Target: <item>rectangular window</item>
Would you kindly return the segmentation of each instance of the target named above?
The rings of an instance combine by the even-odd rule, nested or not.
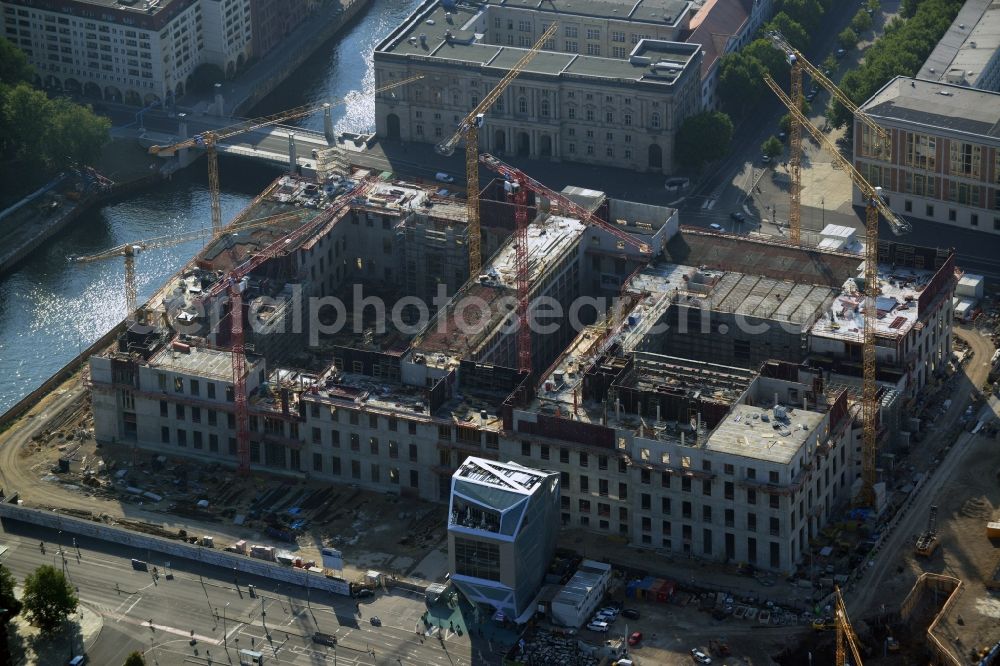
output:
[[[460,537],[456,537],[454,545],[455,561],[455,573],[487,580],[500,581],[500,560],[499,545]]]
[[[905,163],[908,166],[915,167],[931,171],[935,170],[935,165],[936,137],[916,133],[908,132],[906,136]]]
[[[962,176],[979,180],[981,173],[982,146],[953,140],[950,143],[950,174],[958,176]]]

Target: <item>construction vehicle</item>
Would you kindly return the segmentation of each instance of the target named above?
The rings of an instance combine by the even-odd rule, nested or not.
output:
[[[505,190],[516,205],[515,212],[516,225],[514,242],[517,279],[517,317],[519,322],[517,335],[518,369],[531,374],[531,343],[530,328],[527,324],[528,301],[530,290],[528,266],[528,243],[527,234],[528,218],[527,195],[528,190],[547,200],[551,211],[579,219],[585,225],[599,228],[616,238],[616,249],[623,250],[629,244],[647,259],[653,254],[651,247],[637,238],[604,221],[592,212],[564,196],[546,187],[523,172],[485,152],[479,159],[482,164],[505,179]]]
[[[877,447],[878,398],[875,350],[876,299],[880,292],[878,281],[878,244],[880,215],[885,218],[893,232],[897,235],[911,231],[911,224],[899,217],[882,200],[880,187],[874,187],[866,180],[848,159],[844,158],[836,147],[820,130],[810,123],[801,110],[784,92],[768,73],[763,76],[766,83],[785,105],[795,122],[800,123],[820,145],[826,149],[834,160],[849,176],[861,193],[866,205],[866,232],[864,262],[864,325],[862,333],[863,357],[862,406],[863,437],[862,456],[862,487],[854,501],[858,506],[875,507],[875,494]]]
[[[496,85],[461,122],[453,135],[436,146],[435,150],[441,155],[450,156],[460,140],[464,139],[466,152],[466,177],[467,229],[468,237],[470,278],[475,279],[481,269],[481,236],[479,214],[479,167],[478,160],[479,148],[478,131],[484,121],[485,114],[500,97],[510,84],[539,52],[546,41],[555,35],[558,23],[553,23],[524,54]]]
[[[220,235],[213,233],[213,229],[203,228],[188,232],[125,243],[95,254],[71,257],[71,260],[80,263],[90,263],[116,257],[124,258],[125,276],[126,321],[142,320],[137,314],[137,287],[135,269],[135,256],[141,252],[170,247],[192,241],[216,238]],[[249,223],[231,225],[225,230],[229,233],[235,233],[246,229],[292,221],[314,213],[306,208],[257,220]]]
[[[930,557],[937,548],[940,542],[937,531],[937,517],[938,507],[935,505],[930,507],[927,526],[924,532],[919,535],[916,541],[915,548],[915,554],[924,557]]]
[[[791,67],[791,99],[800,111],[803,105],[802,82],[802,71],[807,71],[814,81],[828,91],[835,100],[842,104],[864,124],[865,130],[872,134],[872,152],[888,160],[891,156],[891,138],[888,130],[881,127],[868,115],[860,109],[818,68],[811,63],[777,31],[771,31],[768,35],[773,46],[784,53]],[[801,133],[804,126],[793,117],[790,129],[789,168],[790,179],[789,238],[794,243],[801,243],[801,158],[802,154]]]
[[[207,156],[209,188],[210,192],[212,228],[218,234],[222,227],[218,167],[217,144],[231,137],[307,116],[322,109],[334,107],[346,103],[347,99],[340,99],[332,102],[314,103],[301,106],[274,114],[249,120],[220,129],[201,133],[169,146],[154,145],[149,148],[149,154],[170,156],[183,149],[190,148],[204,148]],[[382,86],[374,91],[374,95],[420,80],[423,76],[414,76]]]
[[[845,666],[846,660],[846,652],[845,645],[850,648],[851,654],[854,660],[851,666],[863,666],[860,651],[860,642],[850,623],[847,612],[846,605],[838,585],[834,593],[835,597],[834,614],[836,634],[835,641],[835,666]]]

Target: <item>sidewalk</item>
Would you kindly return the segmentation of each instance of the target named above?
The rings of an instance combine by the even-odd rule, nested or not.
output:
[[[65,663],[70,652],[75,655],[82,654],[91,649],[98,639],[103,628],[104,620],[100,614],[81,603],[74,614],[56,631],[46,634],[28,623],[23,614],[15,617],[11,623],[12,627],[10,649],[14,664],[27,666]],[[19,598],[22,594],[24,589],[18,587],[15,592]]]

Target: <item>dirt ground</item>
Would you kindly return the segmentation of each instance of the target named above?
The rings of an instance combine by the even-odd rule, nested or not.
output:
[[[320,564],[320,547],[331,546],[343,551],[345,563],[344,576],[352,581],[371,568],[399,575],[411,575],[428,553],[435,553],[419,572],[435,580],[444,574],[447,559],[439,553],[445,539],[446,507],[366,490],[351,486],[304,481],[267,474],[240,480],[231,469],[187,459],[167,459],[159,464],[150,453],[123,446],[98,446],[92,437],[92,416],[73,390],[46,398],[46,407],[0,435],[0,472],[6,492],[18,492],[27,507],[58,509],[76,517],[97,518],[141,531],[176,538],[182,529],[191,537],[212,536],[217,549],[245,538],[248,543],[272,546]],[[136,493],[136,488],[163,498],[159,502]],[[70,459],[69,471],[59,471],[59,459]],[[198,507],[199,500],[207,500],[208,508]]]

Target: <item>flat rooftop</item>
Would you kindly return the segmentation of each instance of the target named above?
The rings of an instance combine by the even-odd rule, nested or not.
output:
[[[974,86],[1000,46],[1000,5],[994,0],[966,0],[956,17],[917,74],[917,79],[961,83],[963,79],[967,85]],[[960,81],[952,81],[950,77],[960,77]]]
[[[516,298],[516,254],[513,235],[494,256],[489,266],[484,267],[478,281],[467,282],[429,324],[414,346],[416,352],[427,355],[426,361],[433,365],[453,362],[459,358],[472,358],[483,340],[510,316],[512,309],[504,306],[502,297]],[[586,227],[576,219],[553,215],[530,223],[527,230],[528,246],[528,268],[532,286],[542,285],[546,273],[568,252],[572,252],[577,247]],[[438,355],[444,355],[448,359],[437,359]]]
[[[947,83],[899,76],[892,80],[861,105],[861,109],[877,120],[884,119],[940,130],[966,134],[994,140],[1000,139],[1000,93],[979,90]]]
[[[690,4],[687,0],[631,0],[625,3],[615,0],[502,0],[490,4],[494,6],[531,10],[543,13],[553,13],[564,15],[601,18],[637,22],[646,22],[661,25],[673,25],[679,22],[687,11]]]
[[[475,457],[468,457],[454,474],[452,478],[473,484],[487,486],[522,495],[529,495],[538,490],[545,479],[551,476],[552,472],[546,472],[526,467],[514,462],[501,462]]]
[[[783,408],[787,414],[787,420],[776,418],[774,409],[738,403],[716,427],[709,436],[706,445],[706,450],[781,464],[788,464],[823,420],[824,414],[799,409]]]
[[[526,48],[487,43],[487,35],[476,31],[477,27],[496,5],[484,4],[481,10],[478,6],[460,5],[447,9],[436,0],[427,0],[398,28],[377,47],[376,53],[380,53],[466,64],[482,68],[484,75],[502,77],[524,56]],[[545,50],[538,53],[522,72],[522,76],[529,75],[557,77],[562,75],[671,84],[690,63],[699,57],[699,45],[646,39],[634,47],[631,58],[612,58]],[[589,8],[615,17],[627,10],[632,18],[620,17],[626,20],[663,24],[665,15],[679,19],[686,11],[688,3],[681,0],[640,0],[628,8],[619,3],[582,0],[575,2],[540,2],[534,0],[524,6],[538,11],[566,13],[561,9],[572,4],[577,12],[585,15]],[[505,2],[502,6],[513,7],[513,3]]]
[[[204,347],[191,346],[188,352],[175,350],[171,345],[165,345],[149,359],[148,367],[157,368],[181,374],[185,374],[198,377],[228,381],[232,382],[232,353],[227,350],[220,350]],[[247,360],[248,368],[252,369],[259,361],[249,354]]]
[[[918,300],[921,293],[935,275],[935,271],[896,267],[881,263],[878,267],[880,295],[876,300],[877,315],[875,332],[879,336],[893,338],[904,335],[919,321]],[[819,336],[840,338],[859,339],[864,330],[864,295],[853,278],[845,282],[843,292],[833,300],[827,313],[813,324],[812,332]]]
[[[826,251],[758,238],[709,232],[694,228],[681,226],[681,232],[672,237],[665,247],[665,258],[673,263],[731,272],[737,272],[788,281],[803,285],[816,285],[839,289],[846,278],[857,275],[861,261],[857,255]]]

